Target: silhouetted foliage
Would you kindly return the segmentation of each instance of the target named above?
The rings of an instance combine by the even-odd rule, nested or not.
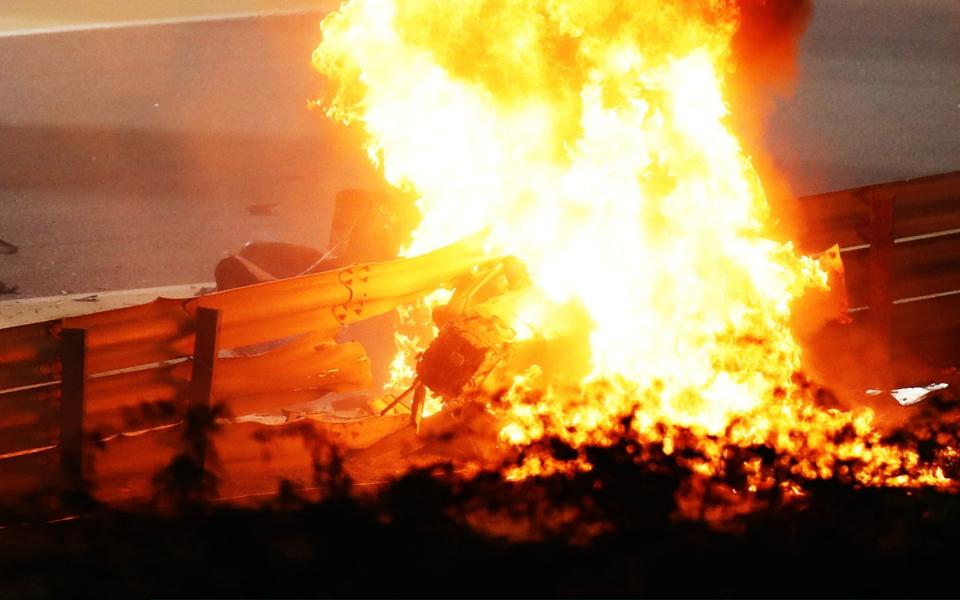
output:
[[[807,483],[808,494],[800,501],[760,503],[751,512],[733,513],[723,528],[679,517],[682,501],[696,490],[704,517],[729,507],[731,485],[741,477],[735,464],[763,451],[746,449],[743,456],[730,457],[728,475],[710,480],[698,478],[656,447],[644,448],[627,442],[586,451],[594,469],[577,475],[509,482],[493,471],[466,478],[450,464],[412,472],[371,495],[332,494],[327,487],[321,500],[312,500],[292,482],[282,482],[277,496],[259,509],[205,503],[203,510],[141,512],[110,509],[65,522],[14,527],[0,532],[0,597],[120,596],[345,597],[384,596],[735,596],[954,596],[958,589],[952,563],[960,526],[956,496],[929,490],[862,489],[838,480]],[[336,454],[319,456],[320,482],[337,481]],[[188,463],[176,462],[167,470],[178,480],[203,480],[199,472],[178,473]],[[308,428],[292,428],[307,439],[319,443]]]
[[[313,486],[318,489],[323,497],[342,497],[350,494],[352,482],[344,467],[342,451],[338,446],[330,441],[325,433],[308,420],[305,420],[271,430],[263,429],[254,433],[254,439],[267,446],[271,440],[283,437],[299,438],[311,457],[313,475],[312,482]],[[280,489],[292,494],[295,490],[293,482],[285,481]]]
[[[135,431],[169,424],[175,422],[183,417],[182,412],[186,403],[173,400],[162,400],[160,401],[145,401],[132,406],[126,406],[121,408],[124,431]]]
[[[219,478],[216,473],[218,458],[213,434],[220,430],[216,420],[226,415],[225,408],[221,403],[210,407],[198,405],[192,405],[186,410],[181,428],[180,444],[181,448],[168,465],[157,473],[153,479],[155,505],[169,502],[182,509],[195,509],[205,501],[216,497],[218,492]]]

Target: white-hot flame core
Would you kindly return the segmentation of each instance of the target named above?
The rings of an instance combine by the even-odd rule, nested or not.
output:
[[[446,7],[408,0],[353,0],[323,23],[324,40],[314,57],[319,68],[344,82],[330,113],[345,120],[360,120],[370,135],[370,156],[381,161],[388,182],[416,190],[423,219],[404,253],[415,256],[485,229],[490,256],[513,255],[525,262],[543,304],[579,303],[591,317],[592,380],[620,380],[658,391],[662,411],[673,421],[722,430],[729,416],[751,410],[788,385],[799,364],[799,350],[786,324],[792,300],[811,285],[825,285],[825,275],[812,260],[796,256],[791,247],[764,237],[767,204],[756,174],[724,121],[723,74],[736,15],[716,5],[719,24],[687,24],[674,40],[667,30],[648,48],[641,41],[657,34],[649,28],[675,26],[677,16],[696,18],[666,2],[628,2],[647,16],[612,27],[589,10],[590,3],[612,12],[611,4],[579,1],[505,2],[461,1]],[[495,5],[507,13],[488,17],[505,28],[478,72],[449,53],[469,47],[475,29],[461,21]],[[554,72],[544,45],[558,39],[572,48],[567,67],[576,73]],[[506,67],[495,64],[504,52]]]

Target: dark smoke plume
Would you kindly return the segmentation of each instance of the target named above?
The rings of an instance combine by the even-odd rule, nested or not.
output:
[[[800,41],[813,14],[813,0],[740,0],[741,24],[733,40],[733,62],[736,70],[730,75],[728,97],[732,111],[731,123],[758,171],[768,195],[773,214],[779,221],[778,229],[785,238],[796,239],[802,230],[802,218],[794,201],[792,191],[788,182],[775,166],[777,148],[769,147],[765,139],[767,124],[779,100],[789,99],[794,94],[794,85],[798,76],[797,60]]]

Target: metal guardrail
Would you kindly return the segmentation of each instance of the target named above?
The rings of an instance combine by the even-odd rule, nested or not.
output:
[[[800,198],[807,228],[801,247],[816,248],[838,243],[841,247],[850,304],[856,318],[856,326],[870,334],[877,349],[878,370],[887,370],[898,361],[908,358],[920,360],[932,365],[955,365],[960,363],[960,171],[940,175],[873,185]]]
[[[95,453],[98,497],[111,500],[125,496],[117,490],[144,489],[147,474],[168,462],[179,442],[169,440],[186,407],[222,403],[238,414],[272,410],[323,391],[357,389],[370,385],[369,364],[362,346],[332,342],[340,325],[365,319],[406,303],[469,270],[481,256],[468,246],[452,246],[418,258],[363,264],[307,276],[286,279],[185,300],[159,300],[146,305],[0,330],[0,457],[0,499],[28,494],[56,479],[61,486],[87,486],[93,473],[90,459]],[[960,364],[960,172],[841,191],[801,199],[809,228],[800,245],[810,249],[840,242],[856,322],[851,326],[869,331],[886,364],[908,354],[936,364]],[[256,469],[248,437],[255,424],[227,426],[217,440],[226,450],[221,458],[235,469]],[[300,335],[285,345],[256,356],[222,358],[220,350]],[[145,422],[142,409],[153,406],[180,407],[171,412],[158,411]],[[346,443],[360,445],[366,437],[354,429]],[[131,437],[133,422],[153,432]]]
[[[189,409],[219,404],[238,416],[255,412],[272,412],[296,402],[306,390],[314,399],[323,393],[364,389],[372,384],[370,364],[363,347],[356,343],[337,344],[334,339],[341,325],[362,321],[407,303],[467,273],[484,258],[477,247],[466,241],[414,258],[355,265],[325,272],[269,282],[182,300],[158,299],[150,304],[0,330],[0,498],[33,492],[40,481],[57,481],[71,488],[90,484],[90,457],[97,456],[96,485],[102,491],[124,486],[117,479],[128,467],[109,468],[117,441],[143,430],[160,431],[189,422]],[[252,356],[221,357],[222,351],[282,340],[280,346]],[[364,437],[354,433],[347,445],[355,445]],[[235,441],[232,451],[242,453],[242,444]],[[30,477],[34,473],[47,473],[46,480]],[[168,454],[154,449],[150,457]],[[59,461],[50,452],[59,447]],[[58,469],[60,478],[49,477]]]

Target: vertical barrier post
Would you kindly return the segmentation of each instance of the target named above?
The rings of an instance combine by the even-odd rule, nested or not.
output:
[[[198,307],[196,315],[196,332],[190,388],[189,408],[195,419],[201,415],[209,416],[214,386],[215,369],[219,348],[220,310]],[[201,467],[205,464],[208,442],[209,427],[196,423],[194,430],[189,432],[191,437],[189,441],[198,463]]]
[[[891,358],[893,315],[892,275],[894,243],[894,198],[892,193],[866,190],[866,199],[869,209],[869,273],[868,296],[870,329],[876,344],[878,360],[877,369],[877,385],[882,389],[889,389],[894,379],[891,369]]]
[[[61,358],[62,368],[60,418],[60,471],[63,478],[65,489],[72,491],[81,491],[85,484],[83,471],[84,453],[83,427],[87,376],[87,362],[86,331],[82,329],[63,328],[62,333]]]

